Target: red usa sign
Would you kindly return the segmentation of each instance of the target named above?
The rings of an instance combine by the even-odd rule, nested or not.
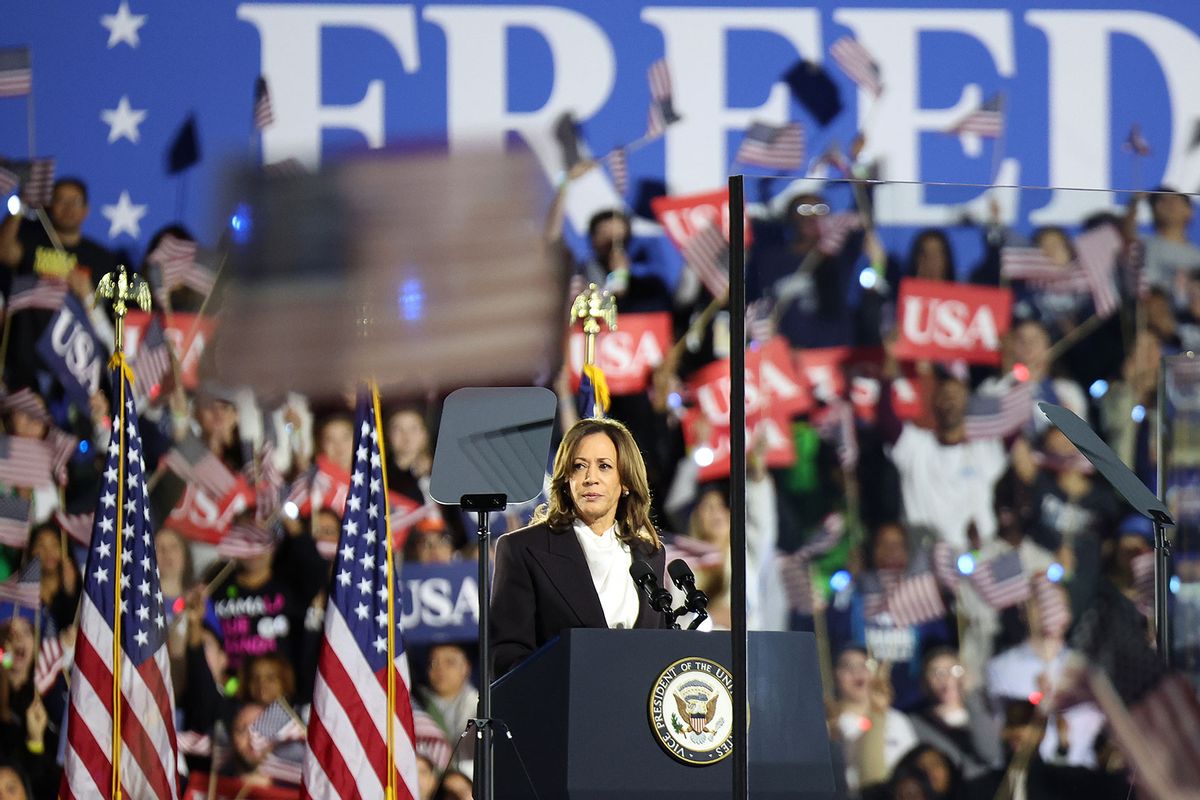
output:
[[[701,482],[721,479],[729,476],[731,469],[731,436],[729,427],[715,427],[708,425],[702,412],[697,409],[692,409],[684,416],[683,429],[685,441],[690,448],[707,447],[710,455],[699,465],[698,478]],[[792,466],[797,459],[789,420],[782,415],[770,414],[748,419],[747,446],[757,437],[764,437],[766,445],[766,464],[771,468]]]
[[[171,345],[173,352],[180,358],[180,376],[185,388],[194,390],[198,384],[198,373],[199,363],[207,344],[211,340],[216,324],[212,318],[191,313],[175,313],[164,319],[164,333]],[[126,317],[126,328],[127,354],[131,360],[136,356],[140,342],[150,321],[150,314],[139,311],[130,311]]]
[[[961,359],[970,363],[996,365],[1000,363],[1000,340],[1010,327],[1012,296],[1010,289],[959,285],[953,283],[905,278],[900,283],[897,307],[899,338],[896,349],[897,356],[903,359],[948,361]]]
[[[715,226],[729,239],[729,221],[730,217],[728,193],[727,188],[715,191],[683,196],[664,196],[651,199],[651,209],[673,244],[682,252],[683,246],[701,226],[707,224]],[[751,230],[749,219],[745,218],[745,246],[751,245]]]
[[[596,361],[605,374],[611,395],[624,395],[640,393],[646,389],[651,371],[661,364],[670,345],[672,323],[670,312],[620,314],[617,331],[601,333],[597,339]],[[571,335],[569,347],[573,391],[578,390],[579,378],[583,365],[585,340],[582,331],[574,331]]]
[[[248,508],[246,492],[241,490],[244,485],[240,481],[238,487],[224,498],[216,499],[194,484],[188,484],[181,498],[166,520],[165,526],[174,529],[187,539],[216,545],[229,529],[235,517]]]
[[[783,337],[777,337],[760,348],[748,350],[745,357],[746,369],[745,395],[747,415],[751,422],[759,416],[767,413],[786,419],[809,410],[813,403],[812,393],[795,369],[789,347]],[[728,427],[730,410],[730,361],[725,359],[707,365],[696,372],[689,383],[690,393],[698,408],[710,425],[717,427]]]

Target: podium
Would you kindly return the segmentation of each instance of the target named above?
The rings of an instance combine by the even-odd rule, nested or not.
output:
[[[514,738],[495,738],[495,798],[531,798],[530,778],[541,800],[613,800],[630,798],[729,799],[733,780],[729,744],[715,747],[699,729],[731,730],[731,701],[718,693],[731,659],[731,638],[728,632],[572,629],[543,647],[494,684],[493,717],[506,723]],[[750,798],[826,799],[834,797],[835,789],[814,637],[810,633],[752,632],[749,636],[749,756]],[[699,740],[698,752],[674,742]]]

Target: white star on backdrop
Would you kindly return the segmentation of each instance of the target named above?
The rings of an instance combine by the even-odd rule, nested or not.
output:
[[[111,144],[122,138],[126,138],[133,143],[138,143],[140,139],[140,133],[138,127],[147,116],[147,110],[136,110],[132,108],[128,96],[122,96],[116,108],[102,110],[100,116],[101,120],[110,127],[107,141]]]
[[[109,30],[109,35],[107,46],[110,50],[123,41],[132,48],[136,48],[140,45],[139,30],[145,23],[148,15],[135,15],[131,13],[127,0],[122,1],[116,14],[101,15],[101,25]]]
[[[124,233],[136,239],[140,236],[140,221],[147,212],[149,206],[145,204],[138,205],[132,202],[128,191],[122,191],[117,203],[113,205],[103,205],[101,211],[103,216],[109,220],[110,224],[108,236],[111,240]]]

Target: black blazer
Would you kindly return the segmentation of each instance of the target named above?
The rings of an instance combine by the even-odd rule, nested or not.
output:
[[[607,628],[607,622],[582,549],[572,528],[561,532],[539,524],[505,534],[497,542],[490,625],[493,672],[495,678],[505,674],[536,649],[568,628]],[[651,551],[649,545],[638,543],[631,547],[633,558],[647,560],[662,585],[666,550]],[[649,607],[643,592],[639,592],[639,611],[635,628],[668,628],[666,617]]]

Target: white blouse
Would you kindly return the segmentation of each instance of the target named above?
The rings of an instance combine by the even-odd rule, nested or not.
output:
[[[634,628],[639,612],[639,599],[637,590],[629,571],[632,564],[632,555],[628,546],[616,538],[616,524],[599,536],[591,528],[577,519],[574,523],[574,531],[582,549],[609,628]]]

